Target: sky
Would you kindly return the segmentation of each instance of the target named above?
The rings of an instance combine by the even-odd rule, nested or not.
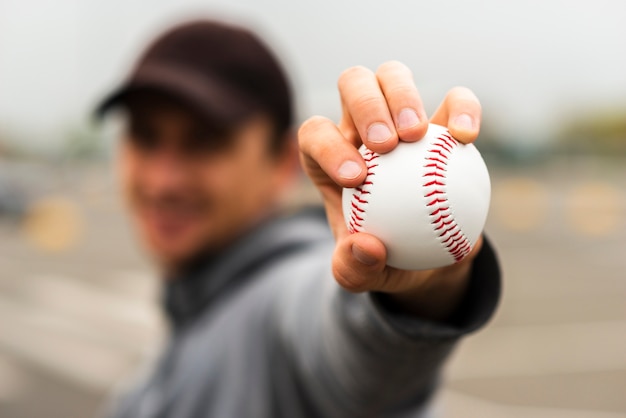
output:
[[[454,0],[431,1],[399,0],[318,0],[311,2],[288,0],[107,0],[0,0],[0,136],[15,138],[37,147],[49,148],[61,143],[67,131],[84,120],[100,97],[120,82],[147,41],[169,25],[189,17],[215,16],[252,26],[274,47],[291,74],[296,91],[300,120],[317,113],[338,119],[340,110],[335,81],[343,70],[356,64],[374,69],[391,58],[405,62],[412,70],[428,111],[432,112],[450,87],[464,85],[474,90],[484,106],[484,121],[504,138],[534,143],[550,137],[562,121],[604,106],[626,106],[626,2],[615,0],[557,0],[506,2],[495,0],[472,1]]]

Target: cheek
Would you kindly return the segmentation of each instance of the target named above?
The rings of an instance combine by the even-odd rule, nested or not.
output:
[[[212,167],[213,171],[204,173],[205,187],[214,194],[215,202],[224,218],[236,222],[240,221],[244,218],[254,216],[253,213],[262,209],[271,198],[271,171],[267,165],[258,161],[248,161],[244,160]]]
[[[223,216],[228,215],[233,215],[237,212],[238,204],[247,198],[248,176],[247,170],[244,167],[233,164],[221,163],[223,164],[215,164],[209,169],[203,170],[202,176],[203,180],[201,186],[206,194],[210,194],[213,198],[213,202],[216,208]]]

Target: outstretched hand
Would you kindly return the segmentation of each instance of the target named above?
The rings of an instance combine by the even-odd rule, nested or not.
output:
[[[359,186],[366,178],[366,165],[357,148],[363,144],[376,153],[385,153],[394,149],[399,141],[413,142],[421,139],[426,133],[429,122],[445,126],[456,139],[464,143],[472,143],[478,136],[481,118],[481,106],[475,95],[469,89],[458,87],[451,89],[429,121],[410,70],[403,64],[393,61],[382,64],[375,73],[363,67],[352,67],[341,74],[338,84],[343,112],[339,125],[324,117],[316,116],[306,120],[299,131],[300,158],[304,169],[322,194],[329,222],[336,240],[336,246],[332,261],[334,277],[341,286],[352,292],[375,291],[388,293],[400,309],[429,319],[444,319],[453,312],[464,293],[472,261],[483,241],[478,240],[471,254],[458,263],[438,269],[418,271],[399,270],[386,265],[386,249],[380,240],[367,233],[348,233],[342,210],[342,188]]]

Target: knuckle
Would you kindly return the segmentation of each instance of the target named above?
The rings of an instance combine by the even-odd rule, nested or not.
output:
[[[357,279],[356,281],[352,274],[345,274],[345,272],[341,272],[340,269],[334,268],[333,272],[336,282],[344,289],[350,292],[355,293],[365,291],[363,283]]]
[[[387,89],[386,92],[387,95],[396,96],[405,96],[403,97],[412,96],[416,96],[417,92],[416,88],[414,86],[406,84],[398,84]]]
[[[338,284],[344,289],[350,292],[356,293],[366,290],[366,285],[362,275],[358,274],[355,270],[340,257],[338,252],[336,252],[333,258],[332,269],[333,276]]]
[[[379,108],[383,103],[381,97],[369,94],[365,94],[355,98],[352,104],[353,109],[358,112],[369,113],[370,110]]]

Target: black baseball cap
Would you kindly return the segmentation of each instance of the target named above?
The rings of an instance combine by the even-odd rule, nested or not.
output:
[[[133,96],[141,92],[155,92],[169,96],[193,108],[199,115],[228,128],[255,113],[265,113],[274,121],[277,134],[285,132],[293,122],[291,89],[285,71],[271,51],[255,34],[244,28],[214,20],[196,20],[179,25],[164,33],[150,44],[138,61],[124,83],[101,102],[96,111],[98,116],[102,116],[113,108],[126,105]]]

